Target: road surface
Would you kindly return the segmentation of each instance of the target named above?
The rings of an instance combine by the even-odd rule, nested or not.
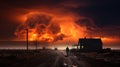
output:
[[[48,67],[89,67],[89,66],[85,61],[79,60],[78,61],[77,57],[72,54],[70,54],[67,58],[66,55],[65,51],[54,51],[56,55],[55,60],[54,59],[53,64],[52,64]],[[38,67],[47,67],[45,66],[49,63],[44,63],[37,66]],[[51,59],[52,61],[52,58]]]

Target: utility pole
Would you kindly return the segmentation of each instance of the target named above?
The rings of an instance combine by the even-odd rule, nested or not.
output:
[[[28,40],[28,27],[26,30],[26,41],[27,43],[26,48],[28,52],[28,43],[29,45]]]
[[[37,37],[36,39],[36,51],[38,46],[37,43],[38,45],[37,41]]]

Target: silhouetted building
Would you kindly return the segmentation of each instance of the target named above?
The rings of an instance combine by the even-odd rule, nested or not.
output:
[[[59,50],[56,48],[54,48],[54,50]]]
[[[91,38],[80,38],[78,42],[78,46],[80,50],[89,51],[91,51],[102,50],[102,46],[103,46],[101,39]]]

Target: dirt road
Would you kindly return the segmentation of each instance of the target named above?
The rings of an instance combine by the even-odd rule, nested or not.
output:
[[[78,60],[77,57],[72,54],[70,54],[67,58],[66,55],[65,51],[52,51],[55,53],[52,53],[58,55],[53,59],[56,59],[52,62],[54,63],[49,66],[50,67],[87,67],[90,66],[86,63],[84,62],[86,61]],[[41,64],[38,66],[36,67],[46,67],[44,66],[48,64],[46,63],[42,64]],[[51,60],[53,60],[52,57]]]

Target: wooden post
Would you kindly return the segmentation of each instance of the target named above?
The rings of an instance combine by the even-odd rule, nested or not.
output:
[[[28,36],[28,27],[26,30],[26,41],[27,43],[26,48],[28,52],[28,43],[29,45]]]
[[[36,40],[36,51],[38,46],[37,43],[37,38]]]

